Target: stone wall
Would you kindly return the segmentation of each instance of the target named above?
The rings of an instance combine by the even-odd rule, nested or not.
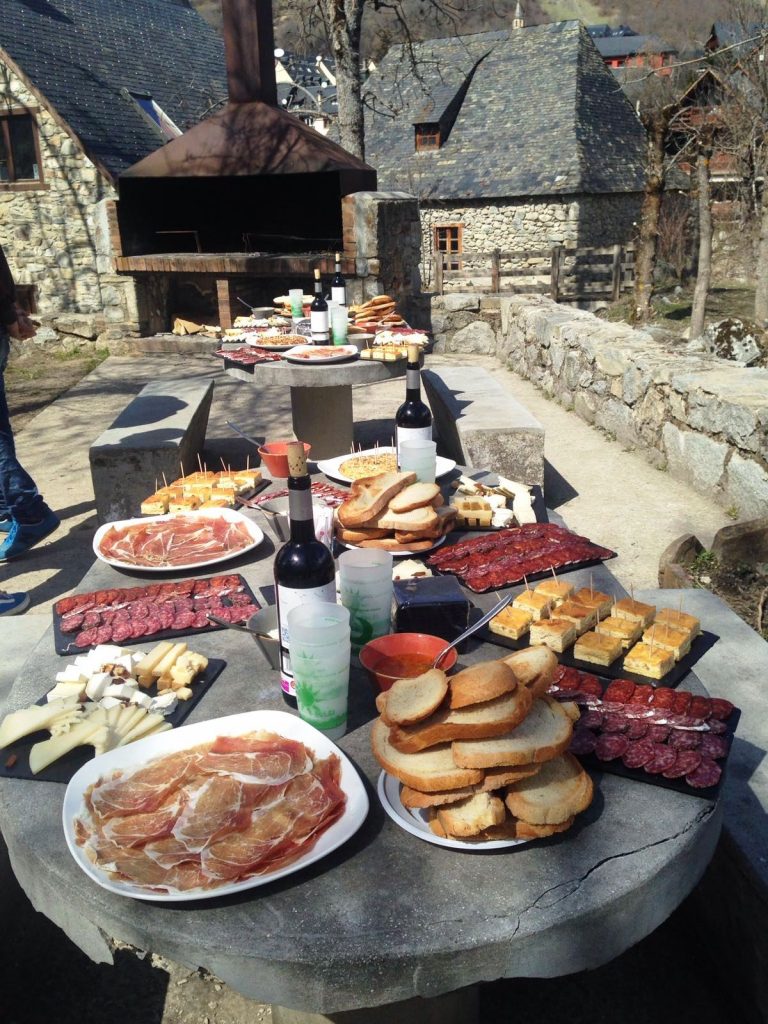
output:
[[[52,342],[62,337],[74,340],[108,340],[136,326],[136,300],[133,280],[113,274],[105,204],[115,196],[112,187],[71,136],[11,69],[0,63],[0,101],[10,109],[30,108],[37,123],[41,156],[41,179],[39,187],[0,185],[0,239],[18,285],[36,286],[38,313],[45,325],[39,335],[41,341]]]
[[[345,253],[356,256],[356,278],[348,282],[348,302],[355,303],[383,293],[402,299],[420,290],[419,262],[420,242],[419,210],[416,198],[403,192],[371,192],[365,191],[347,195],[342,199],[343,241]]]
[[[621,324],[608,323],[587,312],[572,309],[538,296],[490,297],[455,295],[432,299],[431,317],[438,349],[456,352],[469,351],[493,355],[579,416],[644,454],[652,464],[685,481],[743,519],[764,515],[768,504],[768,368],[744,368],[725,360],[688,354],[683,345],[659,341],[649,333]]]
[[[422,240],[422,273],[426,284],[430,282],[435,225],[462,224],[462,249],[466,252],[512,251],[519,250],[549,251],[553,246],[596,247],[629,242],[633,237],[642,197],[636,194],[596,195],[465,201],[464,205],[434,204],[423,200],[420,205]]]

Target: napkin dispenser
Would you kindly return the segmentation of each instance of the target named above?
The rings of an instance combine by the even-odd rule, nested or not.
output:
[[[395,628],[396,632],[418,632],[440,637],[450,642],[468,628],[470,604],[454,575],[437,577],[417,578],[394,582]]]

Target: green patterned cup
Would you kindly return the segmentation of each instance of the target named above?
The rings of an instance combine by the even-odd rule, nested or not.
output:
[[[287,614],[288,628],[291,640],[291,664],[295,679],[297,703],[300,717],[333,740],[344,735],[347,725],[350,660],[350,635],[349,612],[343,606],[327,602],[314,602],[291,609]]]
[[[341,554],[338,560],[340,580],[341,604],[349,610],[352,652],[356,653],[370,640],[389,633],[391,628],[391,610],[393,595],[392,569],[393,557],[391,552],[375,549],[352,549]]]

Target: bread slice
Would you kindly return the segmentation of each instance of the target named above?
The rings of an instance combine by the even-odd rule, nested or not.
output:
[[[416,474],[412,472],[390,472],[355,480],[352,484],[350,497],[337,509],[337,519],[342,526],[349,528],[357,527],[374,517],[387,506],[390,500],[403,489],[416,481]]]
[[[433,668],[416,677],[398,679],[387,692],[386,709],[386,718],[390,724],[411,725],[428,717],[436,711],[448,692],[448,678],[442,670]]]
[[[660,679],[670,671],[675,662],[674,654],[670,651],[660,647],[638,642],[625,656],[623,666],[625,671],[656,679]]]
[[[571,620],[555,618],[532,623],[529,638],[532,645],[544,644],[556,652],[562,652],[574,643],[577,637],[577,629]]]
[[[437,809],[437,818],[447,836],[462,837],[473,836],[488,828],[499,824],[505,820],[506,812],[504,804],[500,798],[489,793],[480,792],[458,803]]]
[[[359,542],[356,546],[363,548],[374,548],[392,551],[393,553],[426,551],[434,547],[435,541],[431,539],[412,541],[406,544],[402,544],[393,537],[386,537],[379,539],[372,539]]]
[[[541,764],[528,764],[516,766],[506,766],[485,769],[485,775],[480,788],[484,791],[492,791],[497,790],[534,775],[540,770]]]
[[[581,711],[579,706],[576,702],[559,700],[558,702],[562,708],[571,720],[574,723],[578,722],[581,716]]]
[[[336,531],[336,536],[341,543],[350,544],[359,544],[366,540],[381,539],[390,535],[391,531],[385,529],[364,527],[354,528],[346,528],[341,526],[337,526]]]
[[[395,530],[395,539],[405,547],[412,543],[426,540],[435,541],[442,535],[440,520],[432,528],[421,531],[407,531]]]
[[[503,660],[514,672],[519,682],[530,690],[534,699],[545,695],[554,677],[559,665],[556,655],[544,645],[536,647],[529,647],[506,656]]]
[[[377,523],[381,528],[395,530],[412,532],[421,531],[427,531],[439,527],[440,519],[436,511],[430,504],[425,507],[420,507],[404,513],[395,513],[389,510],[378,517]]]
[[[522,722],[530,708],[533,698],[526,688],[518,687],[515,691],[482,703],[455,710],[444,707],[429,718],[412,726],[393,726],[390,733],[390,744],[403,753],[415,753],[454,739],[491,737],[504,734]]]
[[[406,487],[391,499],[389,503],[389,510],[396,514],[405,513],[424,506],[429,506],[440,493],[440,487],[436,483],[416,482]]]
[[[528,631],[533,618],[532,613],[528,610],[508,606],[490,620],[488,627],[491,632],[514,639],[518,639]]]
[[[574,816],[561,823],[542,825],[531,824],[508,815],[503,823],[486,830],[475,838],[486,841],[491,840],[508,839],[527,840],[545,838],[568,830],[574,822]]]
[[[473,665],[452,676],[449,681],[449,707],[453,709],[462,708],[482,702],[489,701],[506,693],[511,693],[517,688],[517,680],[513,671],[504,661],[494,660]]]
[[[472,796],[478,790],[478,786],[469,786],[458,789],[428,793],[421,792],[405,785],[400,792],[400,798],[403,805],[410,809],[418,809],[455,803]]]
[[[505,804],[513,816],[531,824],[544,825],[561,823],[586,809],[593,800],[593,786],[591,778],[573,755],[566,753],[545,763],[537,775],[514,784],[507,790]]]
[[[576,640],[573,652],[575,658],[602,666],[608,666],[622,654],[622,643],[620,638],[609,634],[592,631],[584,634]]]
[[[374,722],[371,733],[372,752],[383,769],[409,787],[425,792],[438,792],[482,783],[484,774],[481,770],[458,768],[453,759],[450,744],[444,744],[427,751],[414,754],[404,754],[392,747],[389,741],[389,726],[380,719]]]
[[[566,750],[570,741],[573,727],[570,719],[557,702],[548,697],[535,700],[529,713],[520,725],[503,735],[491,738],[463,739],[455,741],[452,746],[454,760],[459,767],[484,768],[521,764],[542,763],[558,756]]]

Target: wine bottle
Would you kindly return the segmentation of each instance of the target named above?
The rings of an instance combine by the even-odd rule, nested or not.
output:
[[[335,253],[335,272],[331,282],[331,300],[342,306],[347,306],[346,291],[346,283],[344,278],[341,273],[341,253]]]
[[[316,344],[327,344],[329,340],[329,315],[327,303],[322,293],[322,283],[319,269],[315,269],[314,298],[310,307],[310,326],[312,342]]]
[[[400,460],[400,446],[403,440],[420,439],[432,440],[432,415],[428,406],[421,400],[419,359],[420,355],[420,346],[409,343],[408,349],[406,376],[406,400],[398,409],[396,415],[396,441],[399,466]]]
[[[290,706],[296,707],[295,686],[290,659],[290,638],[287,625],[288,612],[296,606],[319,601],[335,603],[336,594],[334,561],[328,547],[316,538],[313,515],[310,478],[307,469],[306,456],[302,442],[293,442],[287,445],[290,533],[290,540],[279,550],[274,563],[280,650],[280,678],[283,697]]]

